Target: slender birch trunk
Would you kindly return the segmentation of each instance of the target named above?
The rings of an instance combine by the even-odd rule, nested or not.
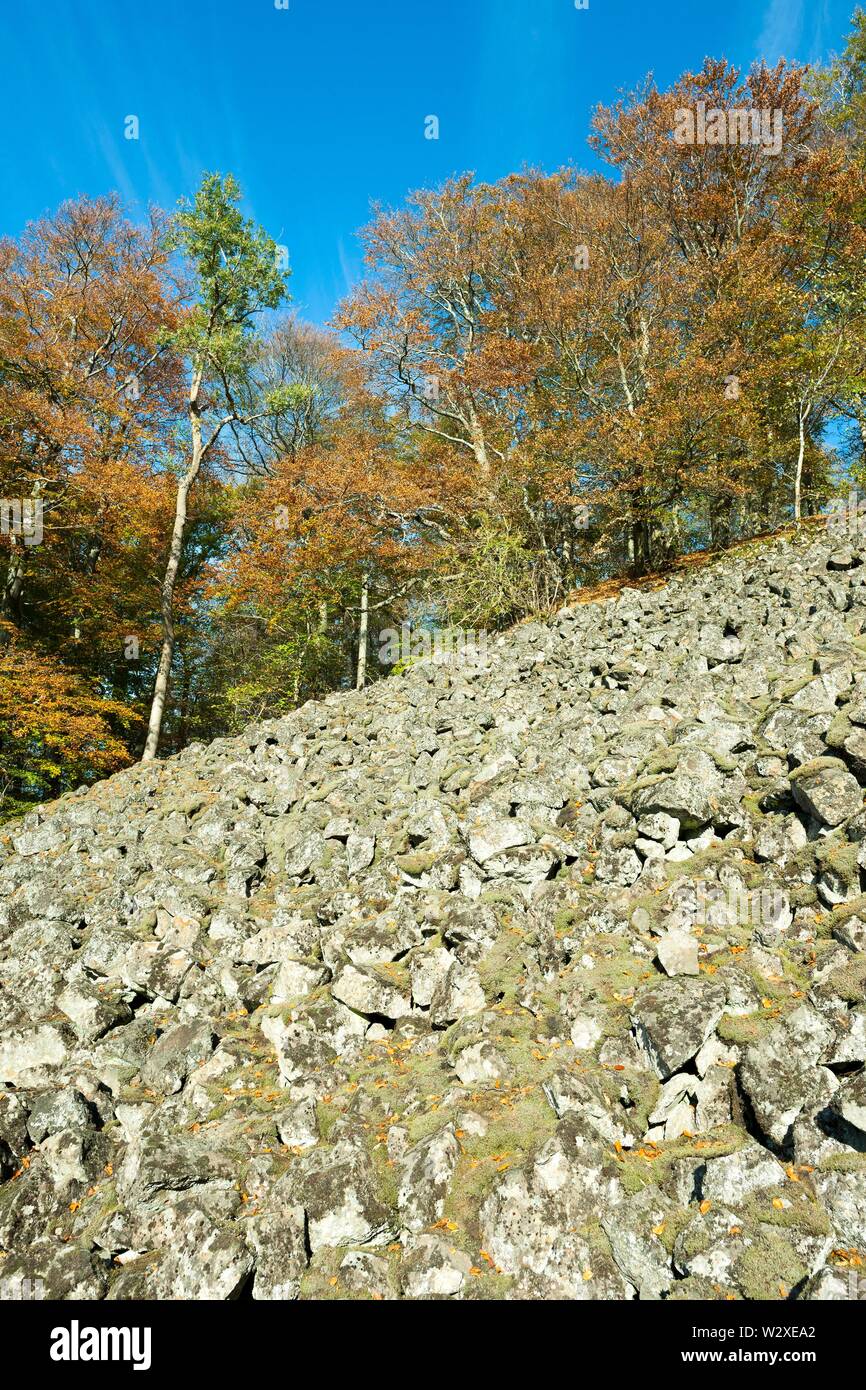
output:
[[[802,493],[802,480],[805,452],[805,423],[810,410],[810,406],[801,404],[798,413],[798,436],[799,440],[794,489],[794,516],[795,522],[799,527],[801,519]]]
[[[369,576],[365,573],[362,578],[357,667],[356,688],[361,690],[364,686],[366,679],[368,639],[369,625]]]
[[[182,556],[186,528],[189,492],[199,473],[204,453],[199,396],[201,384],[201,370],[195,373],[190,391],[188,411],[192,438],[192,452],[189,466],[178,485],[175,513],[169,556],[161,589],[161,611],[163,638],[156,678],[145,746],[141,761],[151,761],[157,756],[175,646],[175,632],[173,612],[174,594]]]

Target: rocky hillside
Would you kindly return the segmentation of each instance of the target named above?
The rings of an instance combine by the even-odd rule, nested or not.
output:
[[[678,572],[665,584],[563,609],[549,624],[526,624],[490,643],[487,653],[429,661],[367,690],[308,704],[290,717],[117,776],[6,827],[0,859],[0,1280],[37,1279],[57,1298],[338,1298],[819,1299],[847,1297],[866,1271],[866,809],[866,553],[813,530]]]

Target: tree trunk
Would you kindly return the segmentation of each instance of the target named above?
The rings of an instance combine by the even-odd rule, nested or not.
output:
[[[799,445],[795,477],[794,494],[794,522],[799,526],[801,518],[802,482],[805,449],[805,422],[809,412],[809,405],[804,408],[801,404],[798,414]]]
[[[13,547],[8,566],[2,594],[2,603],[0,607],[3,616],[9,620],[19,622],[24,580],[23,554],[15,549],[18,543],[17,538],[11,535],[10,540]]]
[[[187,519],[187,508],[189,492],[200,470],[203,454],[199,394],[202,373],[196,372],[190,392],[189,413],[192,437],[192,454],[189,468],[179,482],[170,550],[161,590],[161,616],[164,633],[155,683],[146,742],[141,761],[152,761],[157,755],[174,651],[175,635],[173,612],[173,599],[182,555]]]
[[[682,556],[682,529],[678,504],[674,503],[672,510],[673,550],[676,557]]]
[[[366,572],[362,577],[357,667],[356,688],[361,690],[364,686],[366,679],[369,622],[369,583],[368,576]]]
[[[478,469],[481,492],[485,500],[489,503],[492,499],[493,492],[490,460],[488,454],[486,440],[482,425],[473,409],[471,409],[469,418],[471,445]]]
[[[180,647],[180,655],[182,670],[181,692],[179,706],[179,717],[176,741],[178,748],[183,748],[187,740],[188,723],[190,704],[191,673],[184,646]]]
[[[21,625],[23,593],[25,574],[24,558],[25,548],[28,544],[27,537],[28,520],[23,511],[24,503],[22,509],[21,535],[16,535],[12,529],[9,535],[11,550],[9,561],[0,599],[0,615],[17,625]],[[41,486],[39,481],[32,486],[31,495],[34,508],[38,506],[41,492]],[[41,540],[41,532],[35,543]],[[31,526],[34,519],[31,514]]]
[[[636,578],[649,571],[651,558],[650,547],[649,525],[647,521],[642,519],[634,522],[632,527],[631,550],[633,557],[633,567]]]

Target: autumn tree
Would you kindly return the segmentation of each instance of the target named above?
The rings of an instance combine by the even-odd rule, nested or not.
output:
[[[160,466],[176,417],[181,378],[161,336],[176,320],[179,295],[168,268],[163,219],[157,211],[139,226],[126,219],[117,198],[73,201],[28,227],[20,240],[0,245],[0,494],[39,511],[39,535],[0,535],[0,602],[5,623],[0,638],[16,652],[7,674],[7,693],[20,678],[22,700],[29,708],[28,738],[39,747],[39,719],[49,719],[49,702],[33,699],[23,675],[29,664],[56,691],[77,691],[113,748],[132,747],[137,736],[137,702],[146,678],[146,663],[130,660],[130,645],[145,641],[151,618],[152,566],[160,551],[166,489]],[[60,787],[70,766],[84,768],[84,749],[92,746],[95,766],[107,767],[98,754],[99,741],[79,744],[81,756],[45,723]],[[43,794],[50,782],[31,777],[19,790],[22,796]],[[70,692],[70,712],[83,705]]]
[[[522,429],[522,397],[531,379],[531,353],[524,344],[495,332],[491,291],[500,245],[496,235],[498,193],[465,175],[435,192],[423,190],[411,195],[407,208],[393,212],[380,209],[363,233],[369,276],[337,313],[337,326],[350,332],[369,357],[373,381],[383,393],[396,401],[417,427],[473,460],[480,499],[489,499],[495,491],[496,474]]]
[[[716,510],[723,494],[734,504],[785,486],[787,508],[799,519],[806,421],[850,369],[850,356],[822,339],[828,333],[846,336],[860,313],[857,228],[853,216],[860,181],[838,140],[831,139],[807,90],[805,70],[781,62],[771,69],[759,63],[744,76],[725,62],[707,60],[698,74],[686,74],[668,92],[659,93],[651,84],[640,94],[596,115],[594,139],[597,147],[652,210],[674,256],[677,279],[691,300],[681,306],[680,340],[684,349],[682,378],[687,379],[689,355],[705,370],[704,391],[720,396],[719,383],[734,383],[739,409],[725,411],[737,425],[726,448],[723,435],[713,447],[702,440],[701,457],[712,466],[707,492]],[[791,406],[784,418],[777,409],[781,385],[774,377],[774,362],[788,375],[797,353],[803,367],[798,384],[786,392]],[[774,346],[786,334],[792,355],[779,355]],[[695,139],[677,137],[687,125],[695,121]],[[698,116],[706,125],[702,141],[696,137]]]
[[[18,244],[6,243],[0,250],[0,474],[4,495],[38,498],[43,516],[43,542],[32,548],[3,537],[9,557],[1,592],[5,618],[27,628],[35,624],[60,648],[71,640],[85,640],[92,655],[96,648],[119,649],[109,596],[120,589],[141,593],[132,550],[123,540],[133,516],[142,540],[150,528],[161,491],[150,459],[164,447],[176,413],[179,377],[160,337],[175,320],[178,295],[168,276],[161,217],[155,213],[143,228],[126,221],[116,199],[64,204],[55,216],[30,226]]]
[[[843,143],[856,170],[861,173],[866,167],[866,14],[859,6],[852,17],[852,28],[842,54],[831,61],[827,67],[813,70],[809,78],[809,88],[819,105],[826,128]],[[848,450],[853,472],[862,484],[866,474],[866,393],[860,364],[853,364],[846,377],[844,363],[840,362],[834,375],[843,379],[832,397],[834,411],[837,418],[854,426],[854,446]],[[861,185],[854,215],[859,228],[866,226],[866,197]],[[845,286],[844,277],[839,277],[837,295],[847,296],[854,287]],[[853,306],[850,298],[843,305],[842,321],[848,319]],[[855,266],[855,283],[860,279]]]
[[[344,363],[343,401],[319,439],[271,464],[267,476],[246,487],[236,513],[235,541],[215,584],[224,623],[256,635],[256,652],[248,664],[250,675],[235,697],[246,710],[283,709],[287,698],[293,701],[334,686],[366,683],[371,622],[383,627],[382,616],[405,612],[405,603],[427,560],[433,492],[430,475],[407,446],[399,420],[388,417],[382,403],[359,387],[352,362]]]
[[[53,659],[31,649],[14,627],[0,621],[0,821],[29,810],[34,802],[54,797],[78,785],[110,774],[130,761],[123,734],[133,721],[133,712],[121,702],[105,699],[96,686]]]

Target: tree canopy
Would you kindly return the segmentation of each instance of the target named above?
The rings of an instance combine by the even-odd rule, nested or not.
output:
[[[846,51],[825,69],[758,64],[746,73],[715,59],[661,91],[651,80],[594,114],[591,135],[601,171],[523,169],[489,184],[466,173],[374,213],[362,235],[366,271],[324,329],[290,314],[285,250],[241,212],[241,190],[232,175],[207,174],[189,202],[133,223],[116,196],[71,201],[0,246],[0,815],[8,815],[143,756],[165,753],[392,669],[378,634],[398,627],[493,629],[548,608],[581,584],[663,568],[680,556],[804,520],[866,474],[866,15],[858,9]],[[39,539],[20,518],[39,517]]]

